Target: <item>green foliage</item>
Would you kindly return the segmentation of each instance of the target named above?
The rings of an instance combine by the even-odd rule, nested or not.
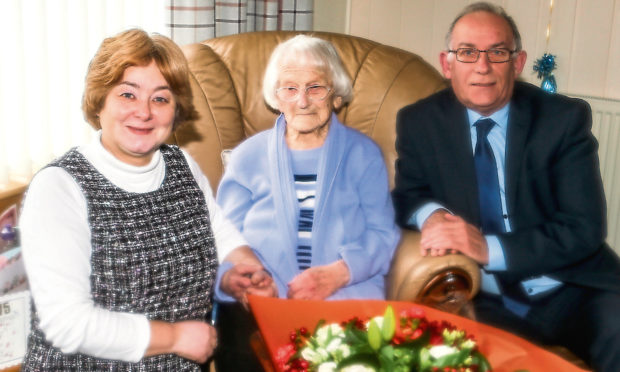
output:
[[[346,367],[363,366],[378,372],[430,372],[435,369],[472,367],[477,372],[492,371],[488,361],[477,349],[475,341],[464,332],[445,322],[429,322],[421,311],[406,312],[397,318],[392,307],[388,306],[383,316],[370,319],[365,325],[358,317],[341,324],[320,322],[312,335],[307,337],[304,342],[299,343],[299,347],[289,363],[297,363],[302,359],[310,362],[307,371],[315,371],[324,363],[331,363],[331,370],[339,371]],[[298,368],[290,370],[307,370]]]
[[[383,318],[383,322],[381,332],[383,337],[383,341],[390,342],[395,334],[396,324],[394,311],[392,307],[388,306],[386,310]]]

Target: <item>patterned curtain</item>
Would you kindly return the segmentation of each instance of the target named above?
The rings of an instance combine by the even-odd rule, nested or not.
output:
[[[166,9],[168,16],[170,35],[174,41],[181,45],[197,42],[210,38],[252,31],[273,30],[312,30],[313,22],[313,0],[167,0]]]

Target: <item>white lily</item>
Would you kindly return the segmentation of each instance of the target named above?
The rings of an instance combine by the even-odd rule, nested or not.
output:
[[[317,372],[336,372],[336,370],[337,364],[334,362],[327,362],[320,364],[318,367]]]
[[[346,367],[340,370],[342,371],[339,372],[375,372],[377,371],[373,368],[365,365],[355,364]]]
[[[326,349],[328,352],[333,354],[336,350],[337,351],[342,344],[342,339],[340,338],[333,338],[326,347]]]
[[[315,364],[319,363],[324,360],[322,356],[316,351],[309,347],[305,347],[301,352],[301,356],[306,360],[311,362]]]
[[[324,345],[330,341],[329,336],[331,331],[331,337],[343,337],[344,333],[342,327],[338,324],[334,323],[322,327],[317,330],[316,335],[316,339],[319,344]]]
[[[438,345],[430,348],[429,351],[430,354],[433,358],[437,359],[447,355],[453,354],[458,352],[457,348],[445,345]]]
[[[383,320],[384,320],[383,316],[376,316],[368,321],[365,325],[367,330],[369,326],[371,321],[374,321],[380,329],[382,328],[383,324]]]

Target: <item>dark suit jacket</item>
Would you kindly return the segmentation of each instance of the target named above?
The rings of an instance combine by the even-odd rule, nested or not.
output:
[[[601,179],[597,151],[598,144],[591,133],[591,109],[585,101],[545,92],[532,85],[517,81],[511,101],[506,142],[505,181],[507,210],[513,232],[499,235],[507,263],[507,271],[495,273],[506,282],[514,282],[541,275],[547,275],[558,280],[591,287],[620,291],[620,264],[617,256],[604,242],[606,234],[606,204]],[[393,197],[398,223],[404,227],[412,213],[427,202],[437,201],[472,224],[480,227],[478,195],[470,134],[466,109],[458,100],[450,88],[402,109],[397,116],[397,151],[396,176]]]

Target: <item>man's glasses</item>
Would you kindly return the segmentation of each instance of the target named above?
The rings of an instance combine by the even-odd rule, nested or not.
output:
[[[504,48],[493,48],[485,50],[481,50],[474,48],[459,48],[455,50],[448,50],[448,52],[455,54],[457,61],[465,63],[473,63],[477,62],[482,52],[486,53],[489,62],[494,63],[504,63],[510,61],[512,56],[517,50],[511,50]]]
[[[312,85],[307,87],[303,90],[310,101],[321,101],[325,99],[328,95],[331,90],[332,89],[325,86],[319,85]],[[295,87],[281,87],[276,90],[276,96],[280,99],[287,102],[292,102],[298,100],[301,92],[299,88]]]

